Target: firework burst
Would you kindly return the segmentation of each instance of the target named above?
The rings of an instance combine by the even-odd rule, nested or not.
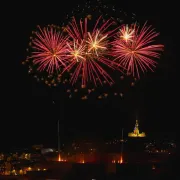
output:
[[[159,34],[154,31],[151,26],[146,26],[146,22],[143,27],[141,29],[136,25],[132,25],[129,29],[127,26],[123,27],[120,31],[116,36],[115,40],[112,43],[112,54],[114,57],[116,62],[127,69],[127,74],[131,74],[135,77],[141,78],[140,77],[140,72],[141,72],[145,73],[148,69],[152,71],[154,67],[156,67],[157,62],[154,60],[160,57],[160,52],[163,51],[163,45],[159,44],[154,44],[155,39]]]
[[[121,29],[120,27],[120,33],[119,31],[120,39],[122,39],[126,41],[126,43],[129,41],[133,42],[132,41],[132,39],[134,35],[134,30],[135,32],[134,28],[129,28],[129,26],[127,25],[123,25]]]
[[[114,6],[106,5],[99,0],[95,1],[87,1],[81,8],[79,5],[69,14],[65,18],[61,28],[55,25],[51,25],[44,28],[38,27],[37,31],[33,33],[30,39],[30,48],[27,49],[28,53],[28,58],[21,64],[27,64],[29,68],[29,72],[38,81],[42,81],[50,87],[59,85],[61,88],[65,88],[70,98],[75,97],[81,97],[82,101],[95,96],[99,99],[105,99],[108,97],[116,97],[125,98],[127,92],[132,87],[134,87],[141,73],[151,69],[152,72],[157,63],[155,60],[160,57],[160,53],[163,49],[163,45],[155,44],[155,40],[158,35],[150,26],[145,25],[141,28],[137,25],[127,26],[122,24],[132,24],[135,20],[135,14],[126,15],[128,14],[122,10],[118,9]],[[128,74],[132,74],[133,78],[130,76],[125,76],[124,72]],[[123,71],[120,75],[118,71]],[[79,86],[87,88],[79,88]]]
[[[32,59],[33,64],[36,66],[38,71],[45,71],[51,74],[58,70],[62,66],[66,67],[68,57],[66,56],[67,52],[67,45],[66,43],[68,39],[68,36],[65,36],[56,29],[55,26],[48,26],[42,29],[38,26],[38,31],[34,32],[34,36],[31,43],[32,45],[32,51],[30,56],[29,59],[30,60]]]
[[[88,81],[94,82],[95,86],[99,83],[102,85],[103,80],[106,80],[110,85],[113,81],[113,80],[106,70],[106,66],[110,68],[115,69],[114,62],[108,58],[109,37],[112,37],[116,29],[110,28],[113,24],[113,21],[110,19],[104,22],[100,26],[100,21],[103,20],[100,16],[93,27],[91,33],[88,25],[88,18],[86,17],[83,22],[81,19],[79,25],[74,17],[66,28],[67,33],[72,38],[67,42],[68,48],[68,52],[69,52],[67,56],[70,60],[68,66],[64,69],[63,73],[66,71],[72,71],[72,75],[70,79],[71,83],[73,84],[77,81],[80,76],[82,84],[81,82],[82,88],[86,86]]]

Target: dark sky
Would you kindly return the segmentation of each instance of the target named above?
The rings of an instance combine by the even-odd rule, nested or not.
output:
[[[85,1],[79,0],[74,2],[66,1],[51,1],[44,2],[29,1],[22,3],[7,4],[6,9],[4,29],[6,36],[2,37],[5,41],[5,52],[2,60],[5,65],[2,69],[3,88],[2,99],[2,104],[1,129],[0,134],[2,138],[2,146],[25,146],[37,143],[43,143],[51,146],[56,146],[57,134],[56,128],[57,120],[61,118],[62,136],[64,141],[73,139],[73,137],[80,137],[93,138],[98,137],[103,138],[116,137],[120,137],[121,133],[121,128],[124,127],[126,132],[132,130],[135,122],[136,115],[137,113],[141,123],[141,129],[151,135],[158,132],[164,134],[172,134],[175,136],[178,129],[178,95],[178,83],[176,76],[176,62],[177,58],[176,53],[176,36],[177,31],[175,27],[177,25],[176,20],[177,15],[176,6],[173,1],[164,2],[155,0],[149,1],[120,1],[114,0],[104,2],[112,3],[119,7],[121,6],[128,12],[135,12],[139,21],[144,22],[147,20],[161,33],[160,40],[165,46],[165,50],[163,54],[155,73],[150,73],[137,85],[133,91],[127,93],[130,97],[123,100],[115,100],[109,99],[101,101],[93,100],[84,101],[76,100],[63,100],[62,94],[43,85],[36,82],[27,72],[27,68],[20,64],[26,57],[26,49],[28,45],[28,40],[32,30],[38,25],[53,24],[57,24],[63,19],[63,15],[71,11],[74,6]],[[56,101],[56,106],[52,107],[52,96]],[[63,111],[60,104],[64,104],[64,109]]]

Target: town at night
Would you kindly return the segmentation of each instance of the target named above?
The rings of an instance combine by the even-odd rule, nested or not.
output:
[[[177,16],[176,3],[152,0],[147,2],[139,0],[135,1],[129,0],[96,0],[58,1],[40,2],[32,1],[7,3],[8,11],[4,14],[6,23],[4,27],[5,33],[1,39],[5,40],[2,60],[3,64],[2,69],[3,74],[1,83],[3,91],[2,95],[0,159],[0,180],[89,180],[120,180],[139,179],[154,180],[179,179],[179,142],[178,109],[177,52]]]

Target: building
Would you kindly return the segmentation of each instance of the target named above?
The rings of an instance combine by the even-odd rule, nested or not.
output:
[[[137,119],[136,121],[136,125],[135,123],[134,131],[129,133],[128,132],[128,137],[146,137],[146,134],[144,132],[140,133],[139,130],[139,124]]]

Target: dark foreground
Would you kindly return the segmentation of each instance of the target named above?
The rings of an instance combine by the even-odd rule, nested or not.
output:
[[[0,179],[4,180],[8,179],[15,180],[77,180],[121,180],[130,180],[135,179],[142,180],[140,179],[147,180],[161,180],[180,179],[180,167],[178,162],[178,158],[175,158],[165,163],[150,163],[144,164],[140,163],[122,164],[102,164],[88,163],[82,164],[78,163],[58,162],[48,162],[40,166],[48,168],[46,171],[29,171],[26,175],[22,176],[0,176]]]

